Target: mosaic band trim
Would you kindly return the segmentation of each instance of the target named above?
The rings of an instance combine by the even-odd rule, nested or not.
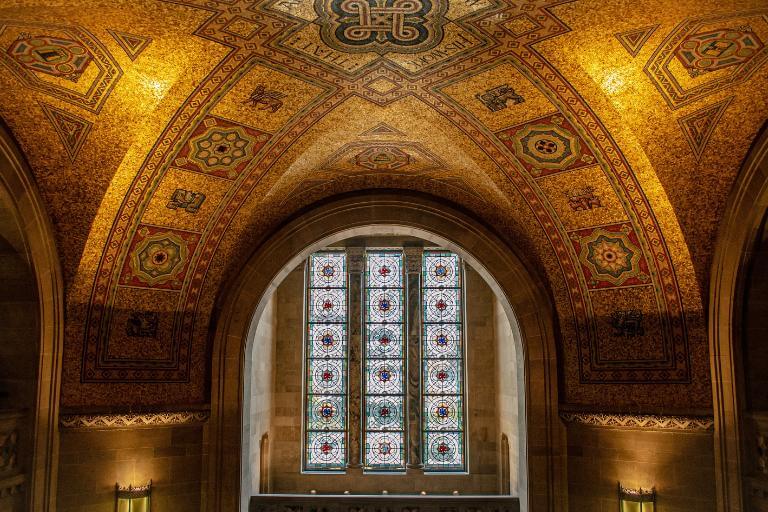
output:
[[[166,412],[139,414],[74,415],[61,415],[59,423],[61,429],[91,429],[126,428],[178,425],[199,424],[207,422],[210,416],[210,411],[182,411],[178,412]]]
[[[605,427],[629,428],[655,430],[714,431],[714,418],[706,416],[701,417],[689,416],[630,415],[591,413],[560,413],[561,419],[567,423],[575,423]]]

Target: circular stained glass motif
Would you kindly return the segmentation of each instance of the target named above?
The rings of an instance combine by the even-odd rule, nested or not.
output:
[[[344,460],[344,439],[342,433],[332,432],[310,432],[308,435],[307,463],[308,469],[325,469],[342,464]]]
[[[454,290],[439,290],[427,289],[425,295],[426,307],[426,320],[430,322],[438,322],[442,321],[449,322],[455,322],[459,320],[458,309],[458,291]]]
[[[368,285],[371,287],[402,287],[402,255],[399,253],[369,253],[367,260]]]
[[[400,357],[401,353],[401,340],[400,329],[387,326],[377,326],[369,331],[368,336],[368,357]]]
[[[438,256],[431,256],[426,259],[427,270],[427,286],[457,286],[456,271],[456,261],[455,257],[449,256],[442,257]]]
[[[388,397],[370,397],[366,399],[367,403],[367,421],[368,429],[377,430],[399,429],[401,427],[402,409],[402,400]]]
[[[309,335],[312,342],[309,356],[314,358],[335,357],[344,357],[345,342],[343,334],[344,330],[342,326],[338,325],[332,325],[314,324],[309,326]]]
[[[427,463],[430,464],[448,466],[453,466],[461,464],[459,442],[459,436],[455,433],[446,433],[446,434],[430,436],[428,447],[428,458]]]
[[[427,367],[427,377],[426,388],[428,393],[433,394],[455,394],[460,392],[459,385],[458,364],[454,361],[441,361],[429,361]]]
[[[310,362],[311,378],[310,388],[312,393],[325,394],[330,394],[341,393],[343,390],[343,373],[344,369],[342,360],[314,360]]]
[[[312,297],[312,314],[313,318],[322,321],[339,321],[343,320],[345,312],[345,299],[343,290],[314,290]]]
[[[460,329],[458,325],[449,324],[445,325],[437,324],[439,325],[426,325],[425,340],[426,357],[431,358],[454,357],[460,357],[459,353]]]
[[[344,422],[344,413],[343,398],[335,396],[315,396],[310,400],[308,412],[309,418],[309,423],[308,427],[313,430],[335,430],[343,428]]]
[[[366,435],[366,466],[373,468],[390,468],[404,465],[403,454],[403,447],[402,434],[393,432],[368,432]]]
[[[382,383],[386,383],[392,380],[393,374],[389,367],[383,366],[378,369],[376,373],[378,380],[382,382]]]
[[[344,255],[341,253],[328,253],[313,257],[312,264],[312,285],[315,287],[342,287],[345,285],[344,266]]]
[[[402,369],[401,364],[397,361],[368,361],[366,364],[366,373],[367,377],[366,394],[379,395],[398,394],[402,392]]]
[[[401,305],[399,292],[395,291],[381,291],[377,290],[370,293],[369,313],[368,317],[370,321],[379,322],[398,322],[402,321]]]

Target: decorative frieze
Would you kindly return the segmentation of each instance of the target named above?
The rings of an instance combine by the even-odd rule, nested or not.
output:
[[[179,425],[204,423],[210,418],[210,411],[181,411],[179,412],[166,412],[139,414],[79,415],[61,415],[60,420],[60,427],[64,429],[92,429],[127,428]]]
[[[567,423],[576,423],[603,427],[628,428],[651,430],[710,431],[714,430],[714,421],[713,417],[681,416],[637,415],[590,413],[581,413],[561,412],[560,418]]]

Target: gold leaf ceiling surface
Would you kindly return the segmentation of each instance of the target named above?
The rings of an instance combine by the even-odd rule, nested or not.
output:
[[[546,277],[559,319],[561,402],[581,407],[643,407],[653,409],[707,409],[711,404],[704,311],[715,234],[726,196],[753,138],[767,117],[768,7],[751,2],[657,1],[629,2],[573,1],[419,0],[396,16],[387,2],[371,0],[365,13],[337,0],[145,0],[126,2],[6,2],[0,10],[1,114],[26,153],[54,223],[66,277],[67,315],[62,401],[65,408],[206,403],[209,318],[223,282],[235,273],[261,237],[302,208],[339,193],[380,188],[412,190],[437,196],[473,212],[525,253],[533,271]]]

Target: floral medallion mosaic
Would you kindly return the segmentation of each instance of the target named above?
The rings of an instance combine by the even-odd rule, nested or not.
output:
[[[125,263],[120,283],[127,286],[159,288],[179,290],[182,286],[190,256],[199,240],[199,234],[177,230],[167,230],[162,228],[150,226],[141,226],[137,231],[133,241],[129,257]]]
[[[176,157],[174,163],[177,167],[229,179],[234,179],[241,173],[252,159],[270,138],[269,134],[215,117],[209,116],[202,121],[194,131],[189,140]]]
[[[564,119],[561,115],[552,115],[524,125],[507,129],[497,135],[500,140],[511,150],[525,168],[535,177],[541,177],[563,171],[576,169],[596,163],[596,159],[581,137],[576,132],[572,124]]]
[[[630,226],[626,224],[619,224],[600,228],[581,230],[571,233],[570,237],[575,250],[584,269],[584,273],[588,287],[593,289],[617,286],[647,284],[651,281],[648,272],[648,268],[638,243],[637,237]]]

